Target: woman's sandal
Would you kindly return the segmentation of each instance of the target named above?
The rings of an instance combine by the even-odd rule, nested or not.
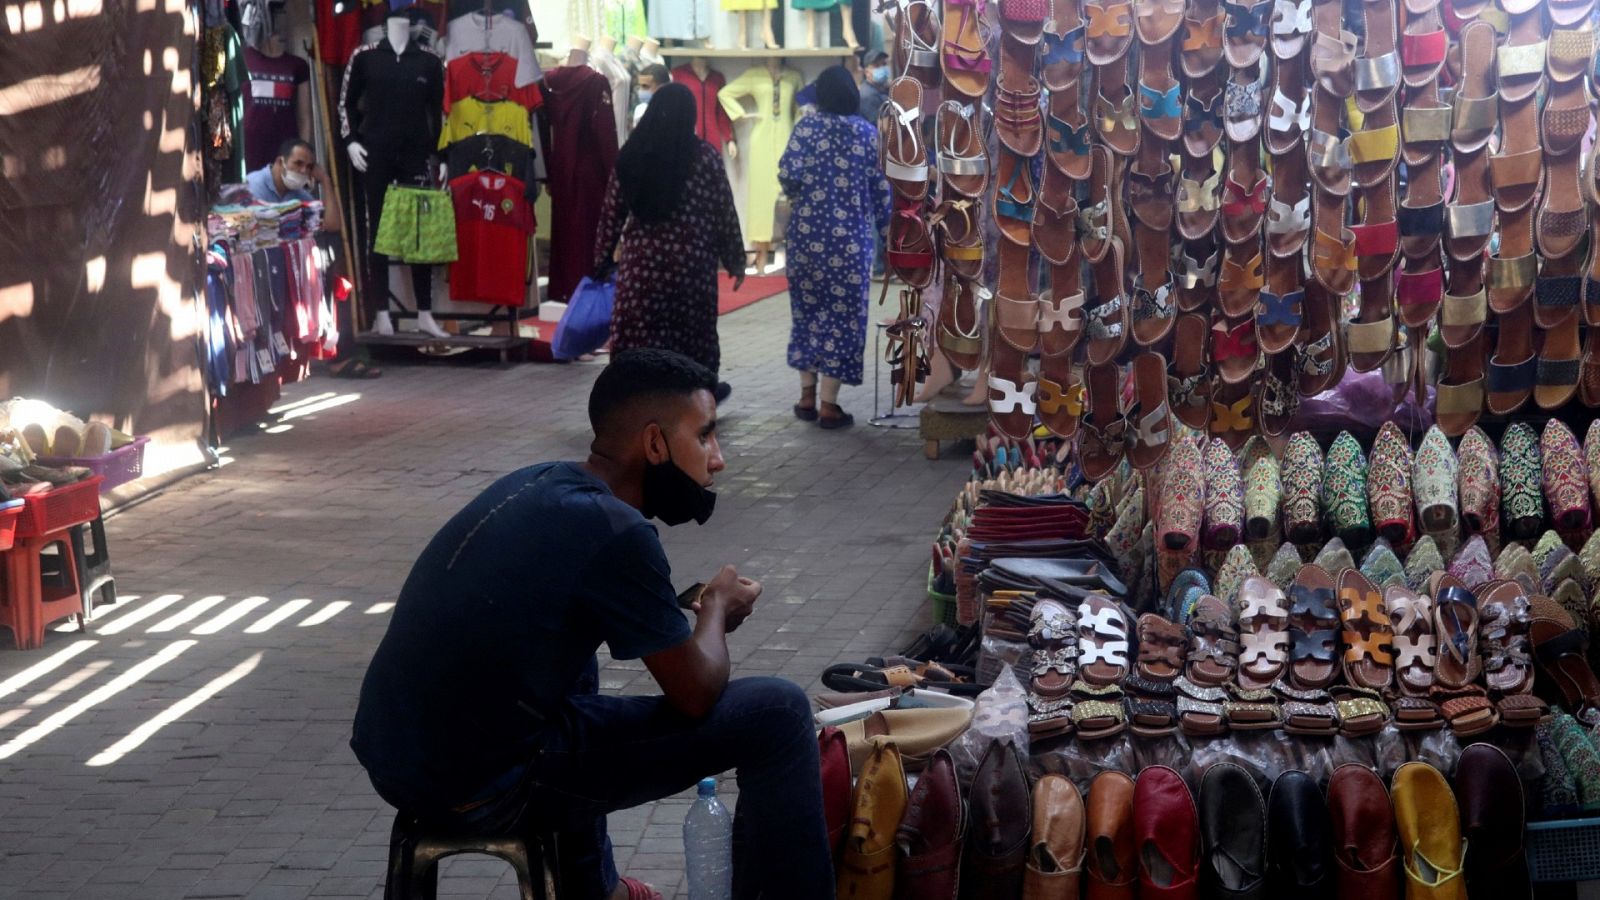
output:
[[[1531,605],[1523,587],[1513,581],[1501,581],[1482,588],[1480,634],[1485,661],[1484,681],[1498,709],[1501,723],[1513,727],[1534,727],[1548,714],[1548,707],[1532,693],[1534,670],[1529,637]]]
[[[1384,590],[1384,605],[1392,624],[1397,694],[1394,705],[1396,727],[1402,730],[1429,730],[1442,727],[1444,723],[1436,704],[1429,699],[1434,683],[1434,668],[1437,662],[1436,646],[1433,631],[1431,598],[1404,587],[1393,585]]]
[[[1238,596],[1239,624],[1242,646],[1237,677],[1239,687],[1249,692],[1270,688],[1281,677],[1288,659],[1289,635],[1287,631],[1288,611],[1284,594],[1275,584],[1263,577],[1256,576],[1245,579]]]
[[[853,415],[843,411],[839,405],[834,403],[822,402],[817,419],[819,427],[825,430],[836,430],[851,427],[855,421]]]
[[[1338,584],[1340,617],[1343,624],[1341,641],[1345,649],[1343,656],[1344,678],[1350,686],[1381,692],[1389,688],[1393,678],[1392,625],[1384,608],[1382,595],[1366,576],[1356,569],[1348,569],[1340,573]]]

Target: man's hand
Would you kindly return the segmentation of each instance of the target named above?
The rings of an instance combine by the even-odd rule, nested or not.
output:
[[[723,619],[725,632],[732,633],[753,611],[754,605],[762,590],[760,583],[751,579],[740,577],[734,567],[730,565],[722,568],[701,593],[700,597],[691,607],[698,615],[707,612],[720,613]]]

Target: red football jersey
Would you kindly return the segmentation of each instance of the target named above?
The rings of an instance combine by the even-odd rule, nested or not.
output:
[[[537,83],[531,83],[518,87],[515,82],[518,61],[504,52],[467,52],[447,64],[444,110],[448,114],[453,103],[469,96],[485,102],[512,101],[531,111],[542,106],[542,95]]]
[[[481,171],[458,176],[448,183],[455,209],[459,258],[449,267],[450,295],[452,300],[519,306],[526,302],[529,240],[536,227],[532,209],[525,196],[526,184],[517,178],[493,172]]]

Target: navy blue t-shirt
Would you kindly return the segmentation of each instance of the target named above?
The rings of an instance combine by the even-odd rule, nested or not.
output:
[[[615,659],[635,659],[674,647],[692,636],[689,624],[677,606],[668,564],[654,526],[576,463],[547,463],[516,471],[490,486],[437,533],[412,569],[394,608],[392,621],[364,677],[351,745],[386,799],[419,811],[446,809],[493,796],[511,786],[551,725],[550,715],[577,687],[603,641]]]

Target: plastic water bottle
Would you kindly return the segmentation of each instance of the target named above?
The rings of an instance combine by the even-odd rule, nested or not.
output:
[[[732,815],[717,797],[717,781],[712,777],[703,779],[698,786],[698,796],[685,818],[683,828],[689,900],[728,900],[731,896],[732,872]]]

